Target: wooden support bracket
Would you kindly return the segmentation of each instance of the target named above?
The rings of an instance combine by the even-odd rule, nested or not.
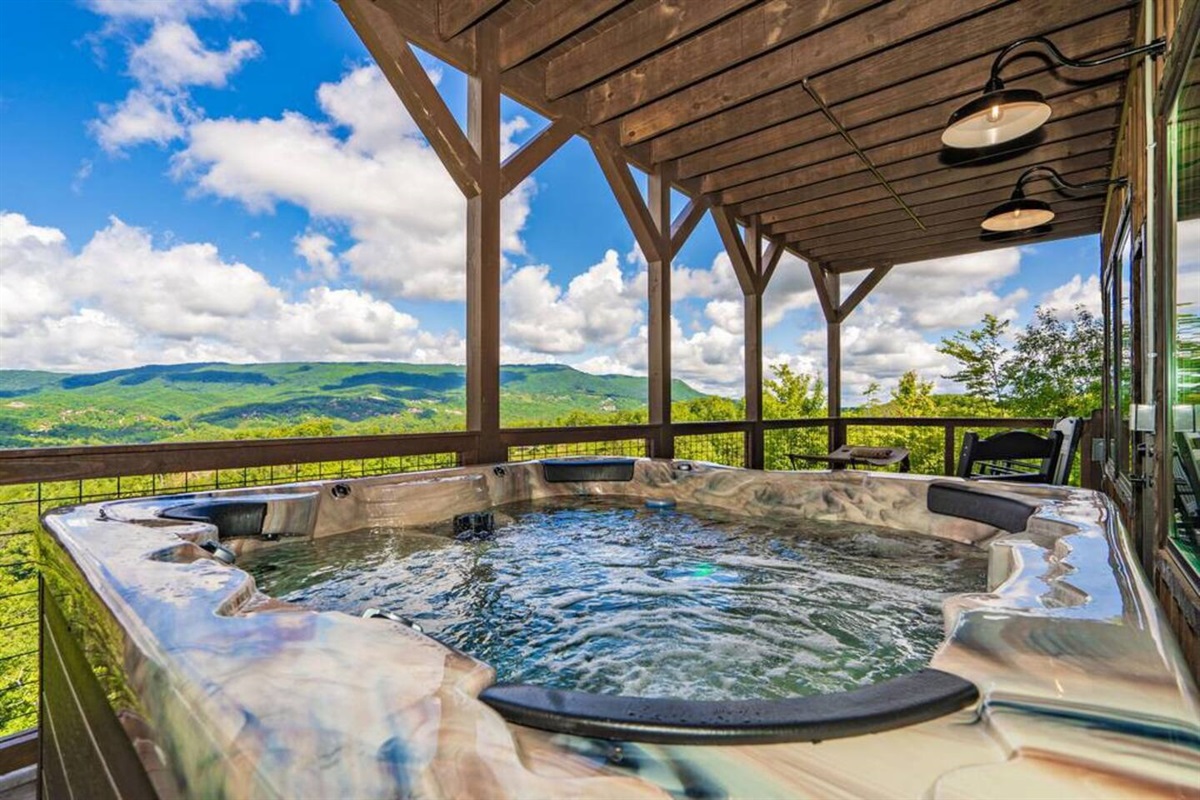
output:
[[[819,263],[809,261],[808,265],[815,289],[825,318],[828,323],[838,323],[838,308],[840,298],[833,294],[832,289],[834,282],[833,277]]]
[[[728,254],[744,295],[753,295],[758,293],[757,276],[754,271],[750,255],[738,230],[735,216],[729,208],[722,206],[714,206],[711,210],[712,217]]]
[[[409,113],[465,197],[470,198],[479,194],[480,157],[451,113],[392,16],[368,0],[342,0],[342,8]]]
[[[709,203],[703,195],[698,195],[689,200],[688,204],[676,217],[672,224],[671,231],[671,247],[672,257],[678,254],[694,229],[709,208]]]
[[[560,119],[553,122],[529,140],[503,162],[501,169],[501,194],[506,195],[541,165],[575,134],[581,129],[578,122],[566,119]]]
[[[657,230],[646,204],[624,158],[619,155],[615,146],[597,137],[591,143],[594,154],[645,258],[649,261],[667,260],[670,254],[661,252]]]
[[[763,271],[760,280],[761,289],[765,291],[771,280],[778,266],[785,251],[785,246],[775,239],[771,239],[763,258]]]
[[[843,303],[839,303],[836,313],[836,322],[843,322],[857,306],[878,284],[890,271],[892,265],[885,265],[874,268],[859,284]]]

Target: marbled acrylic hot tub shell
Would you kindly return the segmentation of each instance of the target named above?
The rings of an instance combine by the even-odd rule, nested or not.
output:
[[[65,509],[46,515],[42,549],[47,591],[65,617],[158,795],[165,797],[722,797],[915,797],[948,798],[1200,796],[1200,709],[1197,692],[1105,497],[1081,490],[971,484],[971,491],[1017,496],[1038,505],[1025,530],[1015,533],[927,510],[929,486],[951,480],[854,472],[768,473],[638,459],[633,481],[547,483],[538,462],[346,481],[307,484],[206,494],[203,498],[267,498],[263,532],[322,537],[371,526],[422,525],[517,500],[585,494],[630,496],[721,508],[752,516],[800,516],[874,524],[990,548],[989,593],[954,596],[945,606],[946,638],[930,665],[974,683],[980,702],[933,720],[884,732],[818,742],[726,745],[663,745],[603,741],[511,725],[477,697],[495,679],[490,667],[395,622],[310,611],[263,596],[246,573],[221,563],[195,544],[216,537],[213,525],[162,518],[181,498],[153,498]],[[247,538],[228,540],[234,548],[271,544]]]

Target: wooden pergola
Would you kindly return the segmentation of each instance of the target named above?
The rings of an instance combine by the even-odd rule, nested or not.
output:
[[[670,261],[706,212],[712,215],[737,274],[745,301],[745,388],[747,420],[754,424],[746,466],[762,467],[762,298],[785,250],[807,261],[828,326],[829,415],[841,414],[841,323],[896,264],[1010,246],[1025,239],[982,235],[978,223],[987,209],[1007,199],[1021,169],[1045,163],[1075,183],[1110,178],[1129,62],[1062,72],[1035,48],[1019,55],[1003,70],[1006,82],[1043,93],[1055,114],[1038,134],[986,152],[944,150],[939,135],[953,109],[980,93],[996,54],[1014,39],[1045,34],[1074,58],[1104,55],[1131,44],[1136,4],[1125,0],[893,0],[338,0],[345,14],[468,201],[467,304],[467,429],[480,432],[480,461],[506,460],[499,434],[500,200],[573,135],[586,137],[649,265],[649,417],[659,431],[650,455],[671,458]],[[1052,185],[1038,182],[1029,194],[1055,200],[1056,220],[1041,240],[1100,232],[1107,196],[1051,197]],[[468,74],[468,130],[461,130],[413,53],[413,44]],[[552,123],[504,161],[500,153],[500,95],[511,96]],[[686,194],[690,203],[672,219],[671,188]],[[649,174],[647,198],[639,190],[630,166]],[[842,274],[866,273],[844,298]]]

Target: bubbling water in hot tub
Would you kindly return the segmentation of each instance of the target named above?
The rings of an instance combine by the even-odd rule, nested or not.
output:
[[[497,535],[489,541],[457,542],[449,525],[417,529],[368,529],[252,553],[239,563],[267,594],[313,608],[358,614],[370,607],[387,609],[416,622],[427,633],[493,665],[500,681],[612,694],[708,700],[771,698],[842,691],[916,671],[924,667],[943,637],[942,601],[949,595],[986,589],[986,553],[965,545],[863,525],[788,519],[774,522],[730,516],[708,509],[652,509],[620,500],[579,498],[511,504],[495,509]]]

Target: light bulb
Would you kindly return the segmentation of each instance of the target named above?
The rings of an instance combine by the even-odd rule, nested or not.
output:
[[[1000,120],[1001,114],[1001,107],[999,104],[995,104],[988,110],[988,121],[994,123]]]
[[[1019,218],[1021,215],[1021,210],[1020,208],[1016,208],[1012,213],[1014,218]]]

